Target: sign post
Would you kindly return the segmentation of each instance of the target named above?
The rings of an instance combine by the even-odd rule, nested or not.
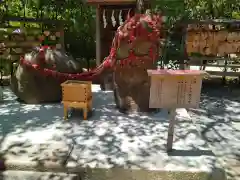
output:
[[[202,79],[206,73],[205,71],[187,70],[168,70],[162,69],[164,70],[148,70],[148,74],[151,78],[150,96],[149,105],[150,108],[165,108],[169,110],[169,118],[170,118],[168,131],[167,146],[167,150],[168,152],[172,150],[174,133],[174,128],[176,116],[176,108],[197,108],[199,104],[200,100],[200,96],[202,84]]]

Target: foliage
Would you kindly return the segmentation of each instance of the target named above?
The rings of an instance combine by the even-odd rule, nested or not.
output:
[[[186,1],[180,0],[154,0],[153,3],[153,7],[161,10],[164,15],[167,16],[165,26],[168,30],[166,37],[165,45],[163,48],[163,55],[160,60],[172,68],[178,68],[179,60],[185,61],[184,42],[183,32],[181,32],[181,26],[186,20],[191,19],[240,19],[240,5],[239,0],[184,0]]]
[[[87,59],[91,59],[95,57],[93,52],[95,48],[95,26],[95,13],[93,8],[85,4],[80,1],[70,0],[61,1],[61,0],[56,1],[54,0],[5,0],[4,5],[5,3],[6,10],[7,15],[14,16],[24,17],[39,18],[44,18],[61,20],[65,20],[69,23],[65,27],[65,42],[67,46],[69,51],[75,56],[79,57],[83,57]],[[9,22],[13,26],[22,26],[23,23],[15,22]],[[33,23],[31,26],[35,26]],[[23,24],[26,26],[26,23]]]
[[[93,59],[95,55],[95,9],[84,3],[79,0],[78,1],[74,0],[5,0],[4,2],[8,15],[32,17],[42,18],[61,19],[69,21],[69,23],[65,29],[65,42],[67,45],[68,49],[73,56],[88,59]],[[167,48],[171,53],[175,52],[175,56],[179,56],[179,52],[182,52],[180,35],[172,33],[178,31],[174,28],[178,22],[182,22],[186,19],[191,19],[198,18],[196,19],[217,18],[235,18],[240,19],[240,5],[239,0],[168,0],[151,0],[152,6],[155,9],[160,9],[167,18],[166,27],[171,30],[170,34],[170,38],[167,44],[169,48]],[[171,60],[171,57],[165,57],[165,58]]]

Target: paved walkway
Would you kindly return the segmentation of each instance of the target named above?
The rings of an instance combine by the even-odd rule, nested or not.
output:
[[[205,141],[208,143],[213,151],[224,166],[228,174],[228,180],[240,180],[240,87],[234,88],[225,87],[218,85],[213,85],[210,87],[204,86],[201,102],[200,108],[195,110],[191,110],[190,114],[193,120],[197,125],[197,127]]]
[[[21,169],[36,169],[44,167],[50,169],[55,169],[64,167],[79,171],[79,167],[101,168],[108,169],[114,167],[128,169],[143,169],[140,179],[146,176],[150,178],[154,174],[145,174],[148,169],[152,173],[157,172],[161,173],[160,178],[166,179],[197,179],[194,175],[198,174],[200,179],[209,179],[209,177],[218,167],[215,156],[198,133],[195,126],[188,117],[186,110],[182,109],[178,109],[178,114],[175,134],[174,147],[174,151],[170,154],[166,154],[166,141],[168,125],[167,115],[166,111],[150,115],[123,115],[116,110],[112,92],[102,92],[98,87],[94,89],[94,100],[93,105],[95,108],[90,119],[83,122],[81,112],[77,111],[73,111],[71,117],[68,122],[63,120],[63,109],[61,104],[27,105],[16,102],[15,97],[7,88],[4,92],[5,101],[0,106],[0,115],[1,119],[0,128],[0,151],[7,167]],[[123,169],[118,169],[116,173],[123,176],[124,174],[128,180],[129,172],[123,172]],[[100,172],[106,176],[110,175],[105,172]],[[177,176],[171,173],[178,172]],[[191,178],[186,173],[192,174]]]

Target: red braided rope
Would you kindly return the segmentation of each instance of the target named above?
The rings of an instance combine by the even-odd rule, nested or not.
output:
[[[158,16],[152,16],[151,19],[147,19],[145,15],[140,14],[136,14],[135,16],[125,21],[124,25],[120,26],[117,31],[115,35],[110,53],[108,57],[104,61],[101,65],[92,70],[88,72],[76,73],[77,74],[62,73],[51,69],[43,68],[38,64],[33,64],[26,60],[22,57],[20,60],[20,64],[25,66],[26,68],[30,68],[35,70],[46,76],[51,76],[58,77],[62,83],[64,80],[72,80],[76,79],[86,81],[92,80],[97,77],[101,74],[103,70],[108,68],[111,69],[115,67],[117,62],[116,57],[116,52],[119,46],[122,39],[124,38],[128,38],[132,45],[137,36],[142,36],[147,37],[148,41],[156,42],[159,38],[160,32],[159,34],[159,29],[157,25],[161,24],[160,17]],[[136,56],[133,50],[130,50],[128,57],[120,61],[120,65],[125,66],[123,65],[128,65],[132,62],[138,60],[138,56]],[[154,42],[149,50],[149,54],[145,56],[149,57],[155,62],[157,54],[154,54],[153,51],[155,45]],[[44,46],[39,50],[41,61],[45,63],[44,53],[47,48],[53,48],[55,47]],[[141,18],[146,18],[147,26],[153,30],[150,32],[145,28],[139,24]],[[130,32],[127,37],[125,37],[121,32],[123,28],[127,26]]]

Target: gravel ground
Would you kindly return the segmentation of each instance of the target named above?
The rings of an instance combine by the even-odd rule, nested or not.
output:
[[[158,113],[150,114],[137,114],[125,115],[116,110],[112,92],[101,91],[99,86],[93,88],[93,102],[94,108],[91,116],[85,121],[82,120],[82,115],[80,111],[72,111],[68,121],[63,121],[63,108],[61,104],[44,104],[38,105],[18,103],[16,98],[8,88],[4,88],[4,101],[0,106],[0,115],[1,119],[0,128],[0,160],[2,155],[2,165],[9,170],[44,170],[52,170],[58,168],[61,170],[66,166],[77,171],[79,167],[89,167],[93,169],[106,169],[100,172],[106,180],[106,170],[110,168],[115,167],[122,169],[121,171],[114,171],[114,178],[116,173],[120,175],[121,179],[129,179],[129,173],[135,172],[139,174],[139,172],[157,172],[157,177],[149,176],[145,173],[140,177],[149,177],[149,179],[190,179],[188,172],[194,175],[194,179],[203,179],[214,178],[220,180],[223,178],[221,168],[217,162],[214,153],[209,149],[207,144],[198,133],[196,126],[192,123],[186,110],[184,109],[177,109],[178,115],[175,127],[173,152],[166,154],[166,147],[168,124],[167,111],[163,110]],[[9,178],[15,177],[14,173],[2,175],[9,175]],[[134,171],[131,169],[142,169],[142,171]],[[176,172],[179,176],[172,175]],[[26,175],[33,177],[31,173]],[[95,173],[91,176],[99,175]]]
[[[199,109],[191,109],[189,112],[193,120],[196,124],[198,129],[203,137],[208,143],[212,150],[219,158],[219,159],[226,169],[228,180],[240,180],[240,85],[223,85],[219,83],[211,83],[212,84],[205,83],[203,86],[200,107]]]

